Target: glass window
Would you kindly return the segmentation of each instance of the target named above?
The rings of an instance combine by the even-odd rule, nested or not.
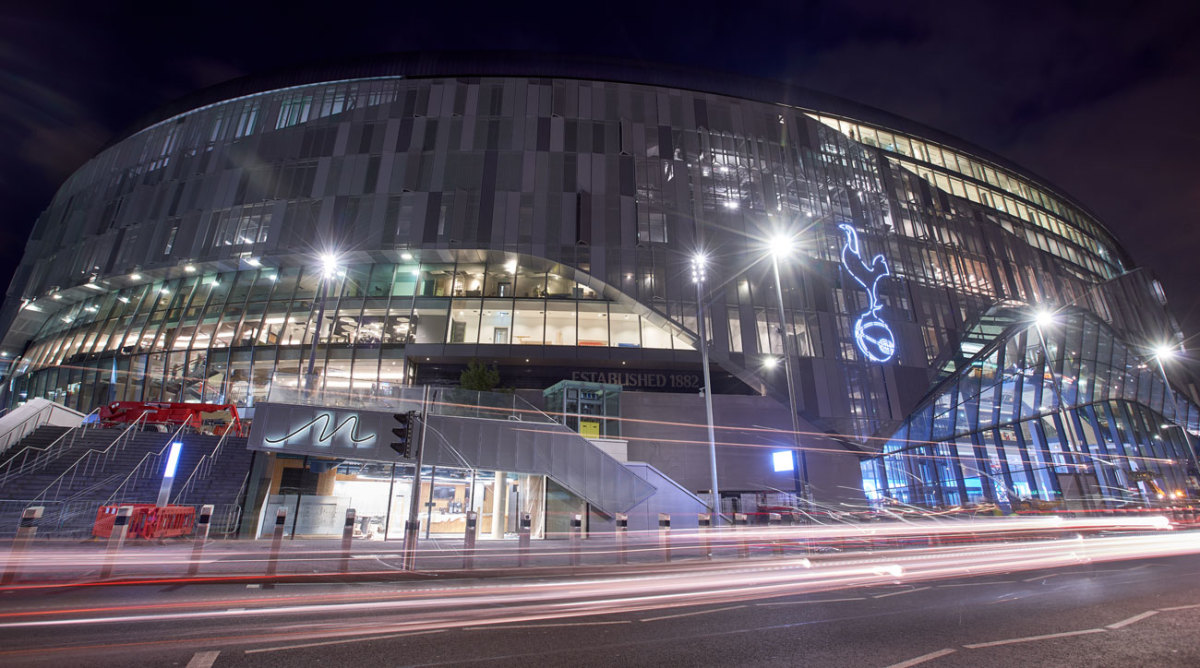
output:
[[[442,265],[426,265],[422,266],[418,282],[418,294],[427,297],[446,297],[452,294],[452,285],[454,277],[452,264],[444,264]]]
[[[576,306],[574,302],[564,303],[547,301],[545,344],[550,345],[566,345],[571,346],[576,345]]]
[[[513,342],[513,301],[505,299],[488,299],[483,302],[483,312],[480,323],[479,343],[486,344],[506,345]]]
[[[454,344],[473,344],[479,341],[479,329],[481,310],[481,300],[454,300],[451,305],[450,320],[446,342]]]
[[[512,343],[524,345],[543,345],[544,319],[544,302],[531,300],[516,300],[514,307]]]
[[[385,337],[385,328],[387,324],[387,299],[369,299],[365,301],[361,317],[359,318],[357,332],[353,339],[355,343],[368,345],[381,343]]]
[[[483,297],[484,265],[480,264],[460,265],[455,275],[453,286],[453,297]]]
[[[554,273],[550,273],[547,277],[547,282],[544,296],[554,299],[580,298],[581,291],[577,293],[575,283],[571,280],[561,275]]]
[[[416,263],[401,264],[395,273],[391,287],[391,295],[394,297],[407,297],[415,294],[416,289],[421,272]]]
[[[655,325],[649,318],[642,318],[642,343],[643,347],[648,348],[671,349],[671,336],[669,331],[662,326]]]
[[[579,307],[578,328],[578,346],[609,346],[607,303],[581,303]]]
[[[612,346],[636,348],[641,346],[641,340],[638,316],[626,310],[618,304],[610,304],[609,328]]]
[[[515,286],[518,268],[517,260],[515,258],[504,262],[491,262],[488,266],[485,289],[485,297],[513,297],[515,293]]]
[[[414,315],[416,331],[415,338],[415,343],[444,343],[447,339],[447,326],[449,319],[448,310],[449,304],[448,300],[427,300],[417,306]]]

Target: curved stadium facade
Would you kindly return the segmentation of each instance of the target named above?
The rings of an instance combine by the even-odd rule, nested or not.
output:
[[[808,493],[819,500],[886,499],[928,507],[1033,502],[1109,508],[1188,492],[1197,408],[1170,388],[1148,348],[1179,337],[1158,283],[1134,265],[1103,225],[1071,199],[1001,158],[904,119],[783,85],[626,64],[424,54],[232,82],[180,102],[105,149],[68,179],[37,222],[0,314],[8,404],[42,396],[84,411],[117,400],[235,403],[250,415],[279,391],[310,386],[347,399],[398,396],[409,386],[453,384],[470,359],[496,364],[503,384],[536,402],[558,381],[621,387],[620,432],[631,460],[649,462],[691,492],[710,488],[704,431],[670,424],[703,424],[697,296],[702,295],[715,395],[722,490],[792,489],[793,474],[772,454],[792,441],[762,427],[791,429],[790,404],[807,457]],[[779,261],[779,295],[769,249],[782,234],[795,248]],[[708,257],[702,294],[691,281],[695,253]],[[337,258],[328,280],[319,257]]]

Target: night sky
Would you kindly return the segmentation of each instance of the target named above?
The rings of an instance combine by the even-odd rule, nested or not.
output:
[[[300,64],[394,51],[492,49],[612,56],[783,80],[886,110],[953,134],[1015,161],[1082,203],[1111,228],[1139,265],[1150,269],[1164,282],[1172,310],[1180,320],[1195,359],[1200,357],[1200,120],[1200,4],[1181,0],[1125,2],[938,2],[922,0],[758,3],[733,0],[723,3],[642,3],[400,2],[361,6],[351,2],[229,3],[158,3],[122,13],[92,13],[101,3],[27,3],[31,7],[0,9],[0,248],[0,284],[7,285],[34,220],[64,179],[108,142],[125,133],[142,116],[174,98],[232,78]]]

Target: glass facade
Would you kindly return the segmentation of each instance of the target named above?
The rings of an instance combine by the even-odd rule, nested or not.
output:
[[[889,474],[922,480],[906,494],[987,495],[998,476],[1012,497],[1058,498],[1072,490],[1099,498],[1087,479],[1055,472],[1082,467],[1073,448],[1092,434],[1130,446],[1154,415],[1196,428],[1160,406],[1166,391],[1128,381],[1114,341],[1140,346],[1180,337],[1156,282],[1130,264],[1105,227],[1053,188],[965,144],[927,138],[865,110],[860,120],[801,103],[808,98],[707,77],[583,69],[545,62],[546,77],[511,75],[502,63],[472,62],[467,69],[492,75],[460,77],[452,64],[398,62],[213,91],[112,145],[69,177],[36,224],[0,314],[7,404],[44,396],[84,410],[111,400],[228,401],[251,409],[274,385],[299,385],[310,363],[324,389],[378,395],[414,381],[427,361],[448,377],[474,357],[508,368],[538,366],[541,390],[575,371],[698,370],[696,298],[689,262],[698,249],[707,252],[706,314],[712,364],[747,387],[785,402],[788,391],[778,356],[797,355],[794,389],[802,428],[837,435],[856,451],[876,452],[882,436],[926,428],[921,458],[868,471],[871,489],[899,490]],[[1079,333],[1088,355],[1053,355],[1063,387],[1050,390],[1010,375],[1039,363],[1026,338],[1009,336],[996,306],[1072,304],[1113,335]],[[779,233],[792,236],[797,250],[781,267],[782,295],[777,294],[766,247]],[[924,404],[932,385],[962,377],[964,394]],[[340,268],[325,280],[319,257],[336,252]],[[994,368],[970,361],[985,348],[997,354]],[[849,252],[863,264],[852,275]]]
[[[96,296],[47,321],[17,371],[22,380],[17,390],[88,410],[97,403],[122,400],[228,402],[249,406],[267,395],[272,382],[293,388],[304,379],[320,307],[322,267],[253,269],[151,282]],[[514,257],[504,262],[382,263],[346,266],[329,280],[314,366],[322,390],[376,396],[408,384],[404,352],[413,345],[581,346],[694,350],[684,333],[635,304],[604,299],[605,287],[574,282],[554,273],[554,267],[532,260],[523,265]],[[29,375],[28,371],[48,368],[58,372]]]
[[[1076,310],[1059,313],[1050,324],[1038,325],[1029,309],[1000,308],[988,315],[990,324],[1009,323],[992,343],[977,352],[933,393],[883,445],[883,455],[863,461],[864,488],[870,500],[941,508],[985,504],[1028,509],[1055,507],[1095,510],[1168,503],[1196,492],[1198,471],[1188,432],[1197,431],[1200,410],[1168,388],[1157,362],[1125,344],[1110,327],[1089,313]]]

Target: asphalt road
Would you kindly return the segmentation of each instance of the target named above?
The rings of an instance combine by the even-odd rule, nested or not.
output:
[[[972,557],[966,551],[934,550],[906,555],[903,577],[889,571],[902,555],[848,556],[815,566],[798,559],[755,560],[732,563],[685,562],[582,576],[530,577],[522,575],[470,580],[336,584],[223,585],[74,587],[6,591],[0,599],[0,660],[4,665],[105,666],[328,666],[332,665],[743,666],[1183,666],[1200,665],[1200,584],[1200,555],[1101,562],[1084,559],[1051,569],[1027,570],[1034,557],[1013,557],[1013,570],[991,567],[976,577],[939,578],[931,565],[945,559],[960,563]],[[1070,556],[1084,552],[1077,542],[1060,546]],[[987,554],[1007,559],[1001,548],[990,546]],[[816,572],[846,575],[813,581]]]

